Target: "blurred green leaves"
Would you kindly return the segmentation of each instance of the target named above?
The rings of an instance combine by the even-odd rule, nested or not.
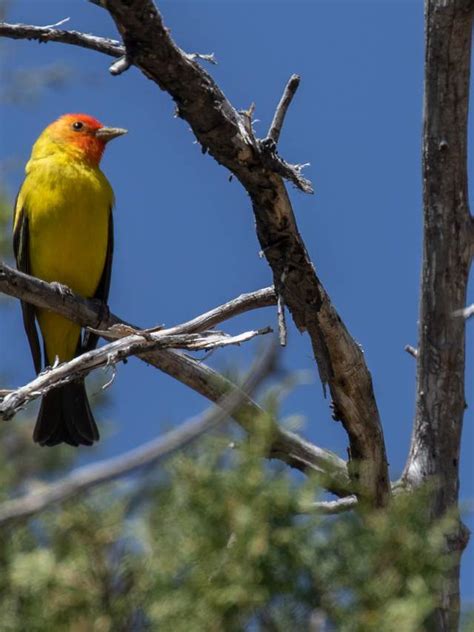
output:
[[[426,492],[397,498],[388,510],[374,513],[349,514],[332,518],[300,513],[299,508],[319,493],[314,482],[297,483],[284,468],[269,466],[261,456],[265,445],[265,433],[232,449],[221,432],[173,459],[165,469],[153,470],[129,481],[103,487],[88,496],[50,510],[23,524],[0,529],[0,606],[2,613],[1,630],[103,630],[224,631],[253,630],[308,630],[316,615],[342,631],[420,632],[435,604],[434,593],[449,560],[443,554],[443,532],[450,527],[449,521],[431,527],[425,511]],[[41,457],[45,450],[30,448]],[[45,476],[51,465],[43,463]],[[0,471],[8,467],[3,459]],[[12,475],[3,474],[4,482]]]

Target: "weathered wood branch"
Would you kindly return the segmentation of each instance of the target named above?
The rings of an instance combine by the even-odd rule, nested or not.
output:
[[[116,40],[100,37],[71,30],[63,30],[48,26],[43,27],[21,24],[0,23],[0,36],[15,39],[20,39],[35,40],[39,42],[55,42],[72,45],[92,50],[114,57],[120,57],[125,55],[125,48]]]
[[[308,190],[307,183],[301,179],[299,168],[293,168],[293,177],[284,171],[292,167],[286,163],[264,142],[256,140],[242,115],[236,111],[210,76],[198,63],[194,62],[173,42],[158,10],[151,0],[102,0],[101,5],[109,11],[136,66],[172,96],[176,103],[178,115],[189,123],[202,147],[237,177],[250,195],[256,221],[257,234],[264,254],[271,267],[277,292],[281,294],[298,328],[309,333],[322,381],[328,384],[334,404],[335,416],[342,421],[349,437],[353,480],[361,493],[378,505],[384,504],[389,494],[388,470],[383,434],[370,376],[360,346],[353,340],[332,304],[315,271],[298,230],[294,213],[282,177],[292,180],[301,190]]]
[[[116,324],[129,324],[105,310],[97,303],[70,293],[62,292],[55,286],[15,270],[0,262],[0,291],[43,308],[50,309],[83,326],[106,331]],[[351,492],[346,463],[331,451],[320,448],[274,423],[273,438],[268,457],[278,459],[297,469],[308,473],[312,472],[322,476],[325,487],[333,493],[343,496]],[[233,391],[241,392],[232,382],[203,363],[172,350],[156,350],[138,355],[140,359],[166,373],[213,402],[223,402],[222,398]],[[256,292],[245,294],[187,322],[171,330],[175,333],[190,333],[206,330],[230,318],[246,311],[276,304],[276,298],[273,288],[266,288]],[[244,393],[243,404],[232,412],[231,417],[250,434],[255,430],[256,422],[266,412]]]
[[[317,501],[307,506],[301,507],[301,514],[316,513],[327,515],[335,515],[355,509],[358,505],[358,500],[356,496],[352,495],[337,500],[329,501]]]
[[[119,52],[170,95],[176,101],[178,115],[189,123],[202,147],[238,178],[250,195],[256,220],[257,234],[264,254],[271,267],[277,291],[289,309],[299,330],[308,331],[323,384],[329,384],[336,419],[341,420],[349,437],[351,461],[351,476],[358,491],[378,505],[385,503],[389,493],[388,468],[382,429],[371,378],[359,345],[353,340],[332,304],[315,271],[297,227],[292,207],[282,178],[288,179],[303,191],[312,192],[311,184],[301,175],[301,165],[291,165],[278,156],[271,144],[256,139],[246,117],[236,111],[207,72],[173,42],[159,12],[151,0],[101,0],[99,4],[108,10],[123,38],[125,48]],[[0,35],[21,37],[18,28],[12,33],[11,29],[0,30]],[[64,42],[76,44],[60,35]]]
[[[198,417],[190,419],[164,435],[146,443],[137,448],[113,458],[79,468],[58,482],[42,486],[40,490],[36,490],[20,498],[6,501],[0,505],[0,526],[19,520],[24,520],[54,505],[71,499],[88,491],[97,486],[131,474],[138,470],[155,464],[187,446],[209,430],[214,429],[228,418],[228,416],[241,406],[244,398],[250,395],[274,368],[275,356],[274,347],[259,359],[242,386],[242,391],[235,390],[222,401]]]
[[[266,138],[277,146],[286,114],[293,98],[300,83],[300,77],[295,74],[290,77],[276,110]]]
[[[135,329],[140,329],[101,307],[94,299],[86,299],[70,291],[64,292],[57,286],[21,272],[0,261],[0,292],[18,299],[31,303],[37,307],[52,310],[83,326],[90,327],[96,330],[109,330],[115,325],[128,325]],[[169,333],[176,334],[196,333],[210,329],[223,322],[251,310],[277,305],[277,300],[273,287],[268,287],[254,292],[244,294],[223,304],[180,325],[168,329]],[[109,338],[105,334],[103,338],[114,339],[113,330]],[[163,325],[157,328],[162,329]]]
[[[474,314],[474,304],[472,304],[462,309],[456,310],[453,312],[454,317],[460,317],[466,319],[466,320],[471,318]]]
[[[426,31],[423,151],[424,239],[417,363],[417,389],[416,412],[410,452],[403,477],[404,483],[417,486],[429,480],[435,481],[436,487],[431,500],[431,512],[434,520],[456,509],[458,501],[460,444],[465,403],[465,321],[454,314],[465,307],[467,283],[472,251],[472,221],[468,205],[467,154],[467,124],[471,54],[471,39],[474,3],[466,0],[425,0]],[[447,535],[448,548],[458,559],[442,589],[440,606],[430,629],[446,632],[457,630],[459,617],[459,573],[460,555],[467,542],[465,530],[460,522],[458,533]]]
[[[29,383],[16,389],[4,397],[0,405],[0,418],[7,420],[11,418],[33,400],[44,395],[51,390],[77,379],[86,377],[92,370],[102,367],[111,367],[115,368],[118,363],[133,355],[137,355],[160,349],[186,349],[190,351],[203,350],[208,350],[230,345],[237,345],[252,339],[256,336],[272,332],[270,328],[249,331],[233,336],[214,331],[186,334],[170,334],[168,330],[163,330],[156,333],[138,332],[126,335],[104,346],[82,354],[69,361],[45,370]],[[126,325],[125,330],[129,331],[130,327]]]

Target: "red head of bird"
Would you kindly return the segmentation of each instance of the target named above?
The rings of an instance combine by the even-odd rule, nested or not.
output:
[[[106,127],[95,118],[85,114],[64,114],[46,128],[35,143],[32,155],[32,159],[42,158],[55,152],[65,152],[75,159],[85,161],[93,165],[99,165],[107,142],[126,133],[126,129]]]

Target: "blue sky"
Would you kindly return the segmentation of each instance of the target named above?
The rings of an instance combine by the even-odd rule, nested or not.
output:
[[[414,409],[415,362],[403,349],[407,343],[416,345],[421,246],[421,197],[420,156],[423,62],[423,4],[421,0],[222,2],[159,2],[166,23],[177,43],[188,52],[214,52],[219,64],[208,68],[238,110],[256,103],[257,133],[264,137],[285,82],[294,71],[303,77],[280,140],[280,152],[288,161],[311,164],[306,173],[316,187],[314,197],[290,190],[297,220],[316,269],[347,326],[363,348],[373,378],[384,427],[393,479],[401,473],[407,453]],[[144,326],[179,323],[238,294],[271,284],[271,274],[265,261],[259,258],[251,208],[245,192],[210,156],[203,156],[186,123],[174,118],[171,98],[133,68],[118,78],[107,73],[111,60],[97,53],[63,45],[2,40],[3,73],[63,63],[70,71],[62,89],[50,89],[23,104],[0,103],[0,156],[10,193],[14,196],[33,141],[47,124],[64,112],[88,112],[108,124],[128,128],[129,134],[109,146],[102,165],[116,192],[116,247],[110,305],[115,314]],[[202,410],[207,404],[202,398],[135,359],[121,367],[110,391],[107,417],[114,420],[114,429],[85,460],[117,454],[156,436],[162,430]],[[302,414],[307,420],[302,432],[316,443],[346,456],[346,437],[340,426],[333,422],[316,373],[309,341],[290,324],[289,344],[281,359],[286,370],[309,370],[311,382],[297,387],[284,404],[284,414]],[[68,28],[117,38],[115,27],[105,11],[82,0],[15,0],[8,15],[8,21],[47,25],[69,16]],[[0,340],[3,362],[14,383],[24,383],[34,376],[18,308],[14,303],[2,317]],[[474,497],[472,448],[473,442],[472,384],[474,375],[471,327],[468,323],[467,402],[462,464],[462,494],[465,501]],[[257,346],[253,345],[216,352],[209,361],[214,367],[247,366]],[[231,332],[275,323],[275,310],[266,309],[231,322],[225,327]],[[463,592],[468,599],[474,599],[472,543],[464,557]]]

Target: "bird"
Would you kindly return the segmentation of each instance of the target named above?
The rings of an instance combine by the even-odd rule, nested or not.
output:
[[[31,156],[26,165],[24,179],[15,201],[13,223],[13,246],[17,267],[21,271],[56,285],[63,292],[72,291],[86,298],[94,298],[106,305],[110,287],[113,252],[113,208],[115,200],[112,188],[99,166],[105,147],[109,141],[126,133],[125,129],[105,126],[92,116],[72,113],[63,115],[46,127],[33,145]],[[53,446],[64,443],[74,446],[84,445],[90,446],[99,440],[99,433],[87,396],[83,379],[77,379],[48,391],[43,395],[32,439],[42,446]],[[44,368],[67,361],[95,347],[99,336],[89,331],[82,332],[79,325],[54,312],[22,302],[23,325],[27,335],[35,369],[38,374],[42,369],[41,348],[36,324],[38,324],[43,342]]]

